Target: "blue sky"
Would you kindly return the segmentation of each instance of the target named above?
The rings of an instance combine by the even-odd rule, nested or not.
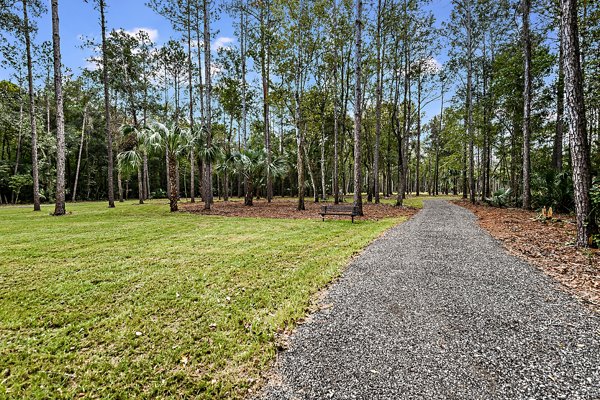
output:
[[[82,48],[82,36],[99,39],[100,31],[97,12],[92,5],[81,0],[61,0],[59,4],[61,20],[61,44],[63,64],[77,74],[89,63],[85,60],[90,56],[90,50]],[[148,31],[152,39],[160,45],[173,37],[181,36],[172,30],[169,22],[163,17],[156,13],[145,4],[145,0],[107,0],[107,30],[122,29],[132,32],[141,29]],[[230,18],[226,13],[222,13],[217,21],[213,22],[211,28],[216,34],[213,44],[213,48],[219,43],[227,44],[231,40],[235,41],[234,29]],[[433,0],[428,6],[433,12],[436,17],[438,26],[447,19],[452,7],[450,0]],[[36,42],[51,39],[51,22],[49,12],[37,21],[39,29],[36,38]],[[434,101],[425,107],[426,120],[439,112],[439,101]],[[444,48],[441,54],[435,58],[442,63],[446,60]],[[9,75],[8,71],[0,70],[0,79],[6,79]],[[373,0],[365,0],[366,4],[369,9],[376,4]],[[45,0],[49,9],[49,0]]]
[[[61,44],[62,48],[63,64],[76,72],[86,65],[86,59],[90,54],[89,50],[81,49],[81,36],[91,37],[99,39],[100,35],[99,15],[92,5],[81,0],[62,0],[59,5],[61,17]],[[121,29],[132,32],[139,29],[143,29],[149,32],[152,39],[160,45],[173,37],[180,37],[177,33],[172,30],[169,22],[163,17],[147,7],[144,0],[107,0],[108,6],[106,13],[108,30]],[[228,15],[223,14],[220,20],[214,22],[213,31],[219,32],[215,41],[234,37],[233,29]],[[51,36],[51,22],[49,14],[39,21],[39,31],[37,36],[38,40],[49,40]]]
[[[92,5],[81,0],[62,0],[60,4],[63,63],[71,69],[75,70],[86,65],[85,58],[89,53],[85,50],[80,48],[82,35],[90,37],[99,37],[99,31],[98,14]],[[107,26],[109,30],[121,28],[128,31],[133,31],[137,29],[147,29],[155,35],[155,40],[160,44],[175,36],[179,35],[172,30],[167,20],[145,5],[145,0],[107,0],[108,5],[107,14]],[[216,42],[225,38],[234,38],[234,30],[231,19],[226,13],[222,13],[217,21],[213,22],[212,29],[217,32]],[[452,8],[449,0],[435,0],[429,6],[436,16],[438,23],[447,18]],[[38,21],[39,29],[37,40],[49,40],[51,36],[51,22],[49,14]]]

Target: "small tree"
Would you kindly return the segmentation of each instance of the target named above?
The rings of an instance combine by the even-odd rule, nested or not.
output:
[[[284,158],[280,156],[272,158],[270,164],[266,149],[257,150],[249,149],[232,154],[230,162],[234,165],[235,170],[243,175],[248,184],[248,190],[246,190],[244,204],[252,207],[255,188],[262,184],[266,184],[265,179],[267,170],[269,170],[273,177],[279,177],[284,175],[287,171],[287,164]]]
[[[178,211],[178,196],[179,198],[177,179],[177,158],[185,152],[190,147],[189,136],[179,126],[169,126],[156,122],[150,127],[146,128],[147,132],[146,142],[148,147],[158,151],[163,155],[166,151],[167,166],[169,181],[168,195],[170,202],[170,208],[171,212]]]
[[[127,125],[122,127],[122,133],[127,142],[131,144],[128,149],[126,149],[117,155],[118,168],[121,173],[126,176],[130,176],[137,171],[139,204],[144,204],[143,176],[142,172],[143,162],[143,156],[147,150],[148,146],[148,131],[144,130],[139,130],[132,126]]]
[[[15,194],[15,204],[18,203],[19,195],[22,188],[29,186],[33,184],[33,179],[31,175],[25,174],[19,174],[9,177],[9,188],[13,190]]]
[[[211,135],[206,128],[198,126],[192,131],[187,131],[187,139],[190,147],[190,151],[193,149],[202,163],[202,165],[206,168],[207,165],[214,165],[221,156],[222,152],[218,144],[212,141]],[[212,197],[213,193],[212,178],[210,179],[204,179],[203,184],[208,186],[203,187],[203,198],[206,206],[206,196]],[[208,173],[206,169],[203,172]],[[212,175],[212,169],[210,173]]]

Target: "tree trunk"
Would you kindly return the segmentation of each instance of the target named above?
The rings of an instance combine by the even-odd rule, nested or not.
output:
[[[31,50],[30,27],[27,9],[27,0],[23,0],[23,22],[25,26],[26,55],[27,59],[28,81],[29,107],[31,131],[33,189],[34,211],[40,211],[39,178],[37,147],[37,131],[35,111],[35,102],[33,80],[33,72]],[[57,0],[52,2],[53,41],[60,40],[58,33],[58,12],[54,9],[58,7]],[[62,159],[63,175],[62,181],[63,185],[63,199],[62,212],[56,215],[64,215],[64,125],[62,128],[62,141],[57,143],[58,147],[62,142],[62,147],[63,155]],[[54,47],[54,64],[56,69],[57,45],[55,42]],[[21,136],[19,132],[19,150],[17,154],[17,161],[15,169],[15,174],[18,167],[18,156],[20,152],[20,146]],[[58,60],[60,69],[60,47],[58,47]],[[62,118],[62,92],[60,98],[61,109],[60,112]],[[59,110],[57,108],[57,123],[59,122],[58,117]],[[59,95],[57,92],[57,105],[59,100]],[[55,72],[55,84],[56,82],[56,70]],[[57,140],[59,133],[57,130]],[[57,35],[56,39],[53,35]],[[21,120],[22,118],[22,110],[21,112]],[[57,165],[57,173],[59,168]],[[57,207],[58,205],[58,197],[57,199]],[[58,149],[59,153],[60,156],[60,149]]]
[[[590,164],[590,156],[587,139],[587,131],[583,90],[583,80],[580,59],[577,4],[576,0],[562,0],[561,32],[563,45],[565,92],[565,102],[568,124],[568,128],[572,165],[575,205],[577,221],[577,246],[584,247],[589,245],[592,234],[598,232],[591,206],[589,194],[591,185]]]
[[[119,202],[124,202],[124,194],[122,184],[122,173],[120,169],[118,167],[117,176],[117,182],[118,190]]]
[[[382,92],[382,50],[381,46],[382,26],[382,7],[381,0],[378,0],[377,13],[376,52],[377,50],[376,71],[376,129],[373,165],[373,188],[375,199],[375,204],[380,204],[379,171],[379,157],[380,147],[381,125]]]
[[[244,8],[240,6],[240,45],[241,67],[241,77],[242,85],[241,89],[242,95],[242,120],[243,142],[243,146],[244,150],[247,150],[247,117],[246,70],[246,34],[245,13]],[[245,205],[252,206],[252,192],[246,175],[244,175],[243,183],[245,200]]]
[[[355,40],[355,91],[354,114],[354,205],[359,215],[363,216],[362,197],[361,188],[362,188],[361,153],[362,110],[362,88],[361,84],[362,72],[362,11],[363,5],[362,0],[356,0]]]
[[[473,27],[470,3],[467,7],[467,44],[468,48],[467,85],[467,126],[469,145],[469,171],[468,176],[470,196],[470,200],[473,205],[475,202],[475,186],[474,145],[473,112],[472,90],[473,58]]]
[[[169,191],[168,195],[170,204],[170,211],[173,212],[178,211],[178,196],[179,196],[177,184],[177,161],[175,155],[167,150],[167,166],[169,178]]]
[[[325,161],[325,130],[324,107],[322,108],[321,129],[320,152],[320,161],[321,183],[321,198],[324,202],[326,199],[326,183],[325,178],[326,180]]]
[[[178,201],[180,198],[180,192],[181,194],[180,185],[181,182],[180,177],[180,171],[179,158],[176,158],[176,184],[178,196],[177,194]],[[184,180],[185,178],[185,173],[184,175]]]
[[[149,179],[148,160],[148,155],[146,151],[144,151],[143,154],[143,173],[144,185],[143,189],[144,193],[144,200],[148,199],[150,195],[150,183]]]
[[[559,59],[557,84],[556,111],[556,123],[553,150],[552,165],[556,172],[562,172],[563,146],[564,118],[564,70],[563,66],[564,60],[562,43],[563,43],[562,35],[559,33]],[[560,22],[562,25],[562,17]]]
[[[523,32],[524,70],[524,91],[523,95],[524,99],[523,134],[523,209],[531,209],[531,192],[530,185],[531,181],[530,174],[531,170],[530,161],[531,112],[532,81],[531,62],[531,54],[530,17],[531,0],[522,0],[521,8],[522,6]]]
[[[339,126],[338,103],[338,64],[339,58],[337,45],[337,41],[335,39],[334,48],[333,80],[333,102],[334,124],[334,143],[333,166],[332,189],[334,197],[334,204],[339,204],[339,194],[340,190],[339,183],[339,168],[338,164],[339,158],[338,152],[339,142],[338,134]],[[338,5],[337,0],[335,0],[334,15],[337,15]],[[336,31],[336,38],[337,40],[337,28]]]
[[[190,150],[190,155],[189,153],[190,161],[190,201],[191,203],[195,203],[195,152],[193,148],[193,146]]]
[[[421,147],[421,103],[422,81],[421,70],[419,66],[419,74],[417,84],[418,88],[417,103],[417,131],[416,154],[416,161],[415,159],[416,167],[415,175],[416,191],[416,196],[420,196],[420,169]]]
[[[482,183],[481,198],[484,202],[490,195],[490,185],[491,163],[491,147],[492,136],[491,132],[492,128],[490,122],[490,116],[493,112],[489,97],[489,89],[490,83],[488,68],[488,62],[485,42],[484,40],[482,63],[483,87],[483,99],[484,103],[482,112],[483,114],[483,148]],[[492,59],[493,57],[493,49],[492,51]]]
[[[303,158],[304,136],[301,126],[301,109],[300,96],[302,59],[301,42],[301,38],[297,38],[297,62],[295,75],[295,91],[294,95],[295,101],[295,128],[297,147],[297,157],[298,189],[298,202],[297,209],[298,211],[305,210],[304,197],[305,187]],[[303,15],[304,1],[300,0],[300,14],[298,22],[298,33],[302,32],[302,24],[301,20]]]
[[[193,137],[195,131],[194,120],[193,79],[192,49],[191,22],[191,0],[187,0],[186,5],[186,23],[188,55],[188,83],[189,105],[189,109],[190,129]],[[195,180],[194,157],[194,150],[192,146],[190,150],[190,202],[195,204]]]
[[[138,190],[139,204],[144,204],[144,200],[143,181],[143,177],[142,166],[138,165],[137,169],[138,177]]]
[[[35,95],[33,89],[33,68],[31,56],[31,42],[29,20],[27,13],[27,0],[23,0],[23,23],[25,26],[25,48],[27,55],[27,79],[29,95],[29,119],[31,127],[31,163],[33,179],[33,211],[40,211],[40,182],[38,166],[37,147],[37,128],[35,114]],[[19,164],[17,152],[17,162],[15,166],[15,174]],[[23,107],[21,102],[21,119],[23,114]],[[19,130],[19,143],[21,140],[20,128]],[[54,13],[52,21],[54,24]],[[57,17],[56,23],[58,23],[58,14]],[[18,146],[20,152],[20,142]]]
[[[24,116],[24,107],[22,98],[22,94],[20,93],[21,100],[19,114],[19,129],[18,133],[16,153],[14,173],[17,176],[20,164],[20,158],[22,139],[23,122]],[[34,93],[30,93],[29,95],[30,99]],[[21,89],[19,86],[19,90],[21,93]],[[37,133],[36,138],[37,140]],[[35,102],[34,105],[35,108]],[[33,134],[33,129],[32,132]]]
[[[444,107],[444,103],[445,75],[441,82],[441,98],[439,131],[436,139],[435,154],[436,160],[435,158],[434,187],[434,194],[437,196],[439,193],[439,171],[440,149],[440,140],[443,133],[443,129]]]
[[[65,142],[64,119],[63,104],[61,60],[59,20],[58,5],[58,0],[51,0],[52,12],[53,51],[54,67],[54,81],[56,102],[57,148],[57,159],[56,202],[54,215],[64,215],[66,211],[65,208]]]
[[[399,110],[400,86],[400,76],[393,76],[392,80],[393,96],[393,109],[391,119],[391,125],[393,133],[396,138],[398,144],[397,149],[397,170],[396,174],[399,189],[402,176],[402,146],[401,146],[404,127],[404,121],[402,128],[400,125],[400,119],[398,118]],[[388,147],[387,151],[388,155],[388,176],[390,181],[388,190],[390,195],[393,195],[393,180],[391,170],[391,135],[388,138]],[[395,40],[394,48],[391,52],[394,56],[393,61],[394,59],[393,70],[400,70],[401,66],[398,48],[399,46],[399,39]],[[403,205],[403,197],[399,190],[397,196],[395,205],[399,207]],[[406,108],[404,106],[402,111],[406,112]]]
[[[468,198],[467,177],[467,140],[463,140],[462,162],[462,196],[463,200]]]
[[[72,202],[76,202],[76,198],[80,168],[83,148],[85,138],[85,134],[87,114],[88,104],[86,103],[84,107],[82,127],[81,134],[80,144],[79,148],[77,165],[76,170],[75,179],[73,189]]]
[[[209,0],[203,0],[204,36],[205,69],[206,89],[205,119],[206,137],[206,144],[207,148],[211,148],[212,136],[212,129],[211,96],[212,92],[211,71],[210,27]],[[205,160],[204,165],[205,170],[204,173],[204,204],[205,202],[204,209],[209,210],[213,201],[212,188],[212,171],[211,160]]]
[[[319,202],[318,196],[318,192],[316,184],[316,180],[315,178],[313,165],[310,159],[308,149],[307,151],[306,144],[304,144],[304,146],[303,150],[306,161],[306,166],[308,171],[311,184],[313,191],[313,198],[315,203]]]
[[[304,197],[305,193],[305,189],[304,166],[303,159],[304,135],[300,126],[300,120],[301,116],[300,107],[299,91],[296,89],[295,99],[296,105],[296,109],[295,113],[296,121],[295,125],[297,145],[297,166],[296,164],[298,175],[298,204],[297,208],[300,212],[300,210],[305,210]]]
[[[263,98],[264,137],[265,147],[267,154],[266,182],[267,184],[267,201],[271,202],[273,195],[273,187],[271,171],[268,166],[271,165],[272,156],[271,145],[269,101],[269,59],[270,45],[269,41],[270,29],[270,0],[264,0],[261,5],[260,18],[260,54],[261,74]],[[266,22],[265,20],[266,13]]]
[[[114,186],[113,177],[114,173],[113,150],[113,141],[110,123],[110,104],[108,80],[108,65],[106,41],[105,5],[105,0],[99,0],[99,6],[101,17],[102,52],[102,76],[104,95],[105,128],[107,140],[108,172],[108,199],[109,207],[111,208],[115,207],[114,198]]]
[[[253,206],[253,198],[254,188],[252,180],[246,178],[245,180],[246,184],[246,189],[244,197],[244,202],[245,206]]]

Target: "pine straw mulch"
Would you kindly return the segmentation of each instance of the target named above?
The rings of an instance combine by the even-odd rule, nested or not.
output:
[[[324,202],[314,203],[312,198],[305,198],[305,210],[301,211],[296,210],[297,204],[297,199],[293,198],[276,198],[270,203],[263,199],[253,201],[253,207],[245,206],[242,200],[236,198],[231,201],[225,202],[216,200],[209,211],[204,210],[204,203],[180,203],[180,207],[182,211],[206,215],[212,215],[232,217],[243,217],[289,219],[321,219],[320,212],[322,205],[329,204],[333,204],[332,202],[322,203]],[[404,217],[409,218],[418,212],[418,209],[410,207],[396,207],[386,204],[374,204],[364,202],[363,207],[364,216],[355,218],[355,220],[368,220],[375,221],[386,218],[393,218]],[[326,216],[326,219],[346,219],[350,220],[350,216]],[[346,202],[342,205],[351,205],[351,202]]]
[[[510,253],[528,261],[562,284],[567,291],[591,306],[596,312],[600,312],[600,251],[596,249],[579,249],[575,247],[576,225],[573,217],[566,215],[554,215],[554,221],[543,221],[537,218],[540,213],[511,208],[507,209],[497,208],[479,204],[473,205],[467,201],[455,201],[453,202],[470,210],[478,217],[480,226],[502,242]]]

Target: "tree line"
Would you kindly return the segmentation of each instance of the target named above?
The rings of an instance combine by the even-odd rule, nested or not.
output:
[[[241,196],[249,207],[257,196],[270,201],[276,196],[298,197],[297,209],[304,209],[305,195],[317,202],[332,197],[336,204],[352,194],[354,204],[362,212],[362,200],[378,203],[383,196],[402,206],[406,193],[453,194],[494,204],[532,208],[546,206],[577,213],[579,245],[588,245],[597,231],[598,183],[594,181],[600,164],[600,67],[600,5],[591,2],[571,0],[452,0],[450,16],[438,22],[428,0],[221,0],[148,0],[147,5],[172,25],[174,36],[160,45],[146,31],[130,32],[110,26],[110,0],[89,0],[98,19],[98,36],[85,39],[83,45],[94,53],[87,67],[77,73],[61,66],[58,0],[52,0],[50,12],[41,0],[0,0],[1,64],[12,77],[0,83],[1,100],[0,203],[33,202],[36,211],[42,202],[55,202],[55,215],[65,213],[65,201],[108,199],[109,206],[132,196],[140,199],[168,197],[173,211],[180,197],[202,200],[209,210],[215,196],[227,200],[232,196]],[[236,40],[217,48],[216,22],[225,15],[232,21]],[[47,11],[52,13],[53,35],[50,41],[39,41],[36,23]],[[433,116],[424,113],[439,104],[439,111]]]

